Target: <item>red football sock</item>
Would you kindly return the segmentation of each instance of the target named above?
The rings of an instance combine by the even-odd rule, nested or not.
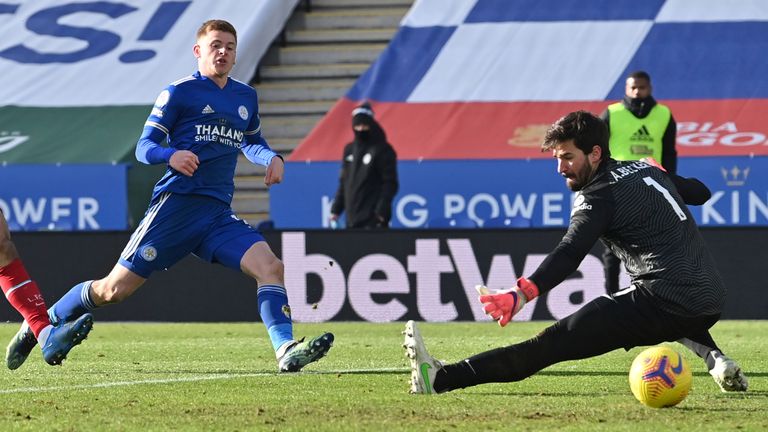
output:
[[[44,328],[50,324],[44,299],[37,285],[29,276],[21,260],[16,259],[8,265],[0,268],[0,287],[8,300],[15,309],[20,312],[34,333],[36,338]]]

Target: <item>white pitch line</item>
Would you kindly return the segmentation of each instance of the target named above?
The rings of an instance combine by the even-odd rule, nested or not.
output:
[[[43,392],[89,389],[139,385],[145,385],[164,384],[218,380],[224,380],[236,378],[243,378],[273,376],[281,375],[284,376],[294,376],[306,374],[318,374],[322,375],[331,374],[354,374],[377,373],[404,373],[409,370],[401,368],[373,368],[371,369],[356,369],[324,371],[308,371],[296,374],[281,374],[277,372],[268,372],[237,374],[219,374],[178,378],[156,379],[147,380],[107,382],[90,384],[83,384],[54,387],[33,387],[9,389],[1,389],[0,394],[36,393]]]

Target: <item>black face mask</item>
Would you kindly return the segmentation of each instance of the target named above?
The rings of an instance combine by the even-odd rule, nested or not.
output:
[[[364,140],[362,141],[369,139],[371,135],[371,131],[369,130],[363,130],[361,131],[353,130],[356,139],[359,140]]]
[[[634,108],[640,109],[647,105],[650,101],[652,97],[638,98],[632,98],[628,97],[629,102],[631,107]]]

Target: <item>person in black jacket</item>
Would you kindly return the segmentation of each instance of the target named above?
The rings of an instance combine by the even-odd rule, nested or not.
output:
[[[597,356],[619,348],[628,349],[687,338],[700,344],[714,344],[708,330],[719,320],[725,300],[726,288],[686,203],[705,200],[709,190],[698,180],[671,175],[644,161],[618,161],[610,157],[607,128],[599,118],[585,111],[577,111],[564,116],[549,128],[541,150],[550,151],[557,162],[557,171],[576,194],[568,230],[559,244],[529,277],[521,277],[513,288],[492,293],[482,286],[478,287],[485,312],[503,327],[530,301],[556,287],[574,272],[598,239],[625,261],[632,284],[611,296],[601,296],[589,302],[573,314],[558,321],[527,341],[481,353],[452,364],[444,364],[429,354],[414,321],[406,323],[404,347],[411,363],[411,392],[424,394],[439,393],[486,383],[520,381],[553,364]],[[723,391],[742,391],[747,389],[747,379],[733,361],[723,377],[729,389],[719,382]]]
[[[391,205],[399,187],[397,172],[397,156],[391,145],[387,142],[385,133],[374,117],[374,113],[370,105],[365,102],[352,111],[352,126],[355,139],[344,148],[339,184],[331,210],[330,220],[333,225],[342,213],[346,211],[346,227],[351,228],[388,228],[391,217]]]

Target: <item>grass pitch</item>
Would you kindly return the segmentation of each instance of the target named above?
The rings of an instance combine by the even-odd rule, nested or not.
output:
[[[520,383],[490,384],[436,396],[413,396],[407,393],[409,373],[401,344],[403,323],[382,324],[354,323],[296,324],[297,337],[331,330],[337,338],[328,356],[297,374],[276,374],[276,361],[261,323],[213,324],[96,323],[89,339],[74,349],[62,367],[47,366],[37,349],[19,371],[0,370],[0,430],[98,431],[107,430],[134,431],[202,430],[215,431],[273,430],[280,431],[400,430],[439,431],[486,430],[532,431],[537,430],[632,430],[750,431],[768,429],[768,337],[768,321],[727,321],[716,324],[712,332],[725,352],[739,361],[751,381],[748,393],[723,394],[709,376],[702,361],[680,345],[671,344],[689,360],[694,372],[693,388],[688,398],[675,408],[653,409],[642,406],[632,397],[626,377],[631,363],[640,348],[627,352],[618,350],[597,358],[557,364]],[[492,323],[459,323],[419,324],[431,354],[453,362],[472,354],[532,337],[549,323],[514,323],[503,329]],[[6,343],[18,328],[15,323],[0,325],[0,343]]]

